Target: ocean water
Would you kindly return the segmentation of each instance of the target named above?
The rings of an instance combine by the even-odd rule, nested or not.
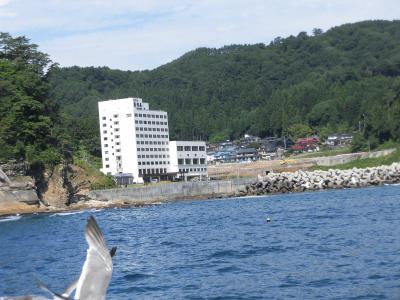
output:
[[[73,280],[79,276],[86,253],[86,245],[83,232],[88,215],[94,215],[103,231],[109,247],[118,246],[114,262],[114,271],[108,292],[108,299],[400,299],[400,186],[385,186],[371,188],[328,191],[308,193],[200,201],[183,201],[149,207],[14,217],[0,219],[0,295],[43,294],[35,285],[38,280],[45,282],[54,290],[61,291]]]

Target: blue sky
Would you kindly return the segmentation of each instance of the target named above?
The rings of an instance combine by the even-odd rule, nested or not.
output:
[[[9,32],[13,35],[25,35],[40,46],[41,50],[49,54],[53,60],[63,66],[104,66],[126,70],[135,70],[152,69],[179,57],[188,51],[201,47],[220,47],[231,44],[268,43],[278,36],[284,37],[297,34],[301,31],[311,32],[313,28],[321,28],[325,30],[338,25],[370,19],[382,19],[391,20],[400,18],[400,5],[398,0],[180,0],[4,0],[0,0],[0,31]]]

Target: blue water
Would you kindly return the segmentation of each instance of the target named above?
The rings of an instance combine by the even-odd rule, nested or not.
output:
[[[72,214],[37,215],[11,219],[0,219],[0,295],[15,295],[27,293],[42,294],[35,286],[38,279],[47,283],[55,290],[62,291],[67,284],[79,275],[86,253],[86,246],[83,231],[87,217],[91,214],[95,216],[103,231],[109,246],[119,246],[114,261],[114,271],[108,294],[108,299],[330,299],[400,299],[400,186],[385,187],[343,190],[249,198],[200,201],[185,201],[149,207],[83,212]],[[271,218],[272,222],[266,222],[267,217]]]

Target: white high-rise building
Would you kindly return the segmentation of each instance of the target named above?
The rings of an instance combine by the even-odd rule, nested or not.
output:
[[[168,117],[165,111],[150,110],[148,103],[142,102],[141,98],[125,98],[98,102],[103,168],[100,170],[105,174],[113,175],[124,174],[128,174],[133,177],[133,182],[140,183],[147,179],[156,178],[166,178],[170,168],[169,138]]]

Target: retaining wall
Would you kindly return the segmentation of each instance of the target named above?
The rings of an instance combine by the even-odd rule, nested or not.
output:
[[[240,190],[244,190],[246,186],[255,180],[254,178],[244,178],[242,179],[237,179],[218,181],[184,182],[165,184],[159,184],[152,186],[125,188],[102,190],[94,190],[89,193],[89,198],[93,200],[108,201],[124,201],[130,203],[145,203],[169,201],[186,199],[207,198],[214,198],[238,195]]]
[[[388,149],[384,150],[371,152],[365,152],[355,153],[345,154],[328,157],[319,157],[312,159],[315,161],[316,165],[323,166],[332,166],[340,164],[344,164],[360,158],[373,158],[385,156],[390,154],[396,150],[397,149]]]

